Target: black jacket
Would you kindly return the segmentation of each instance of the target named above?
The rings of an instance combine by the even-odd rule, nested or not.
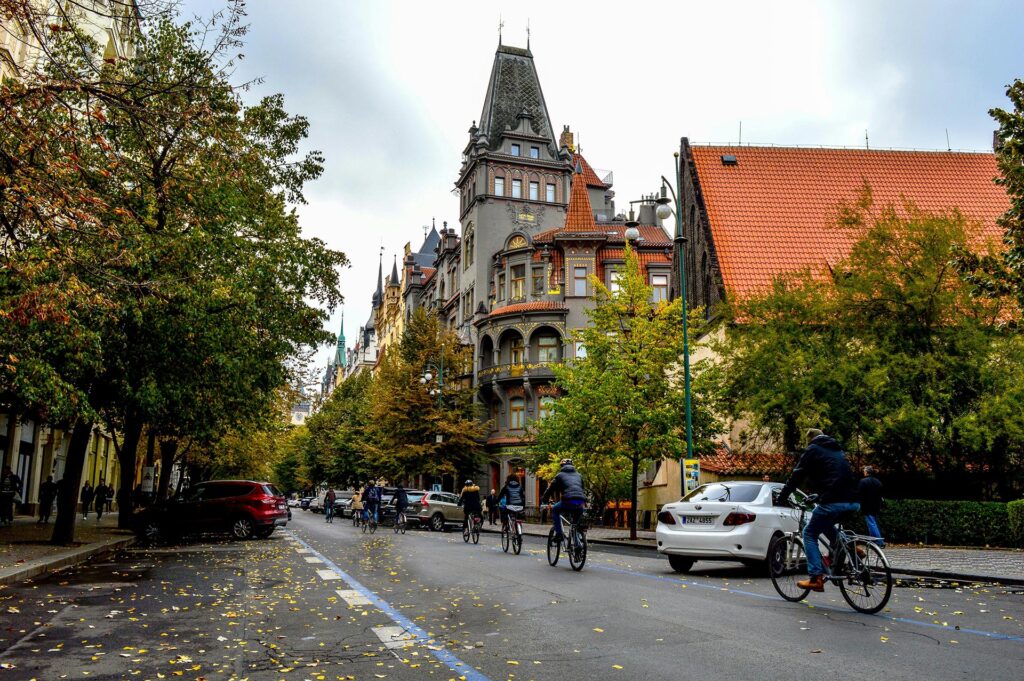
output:
[[[808,445],[779,496],[781,500],[786,500],[801,482],[806,479],[809,491],[819,494],[819,504],[854,502],[858,500],[856,479],[850,465],[837,441],[827,435],[819,435]]]
[[[861,479],[858,484],[858,494],[861,506],[861,513],[865,515],[877,515],[881,512],[882,498],[881,490],[883,484],[876,478],[872,476],[868,476]]]
[[[470,485],[463,488],[460,495],[459,505],[463,507],[466,513],[481,513],[482,507],[479,487],[475,485]]]
[[[395,491],[394,502],[397,509],[403,509],[409,506],[408,496],[406,490],[400,487]]]
[[[509,479],[500,491],[497,497],[498,504],[504,498],[506,506],[517,506],[525,508],[526,505],[525,492],[521,484],[517,480]]]
[[[570,463],[562,466],[560,471],[543,495],[542,501],[546,501],[552,497],[555,493],[560,493],[562,500],[586,500],[582,477]]]

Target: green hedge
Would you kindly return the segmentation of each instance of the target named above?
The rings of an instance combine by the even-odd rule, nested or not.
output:
[[[879,520],[886,542],[936,544],[954,546],[973,546],[1018,547],[1024,546],[1024,500],[1009,504],[996,502],[912,500],[886,500]]]

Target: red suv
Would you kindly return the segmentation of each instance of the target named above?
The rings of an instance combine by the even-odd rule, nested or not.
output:
[[[278,526],[285,526],[288,519],[288,510],[285,496],[271,483],[240,480],[218,480],[198,483],[172,498],[142,512],[139,516],[138,532],[147,542],[154,543],[188,534],[215,532],[229,532],[235,539],[268,538]]]

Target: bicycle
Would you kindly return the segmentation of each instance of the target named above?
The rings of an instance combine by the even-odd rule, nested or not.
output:
[[[396,515],[394,524],[393,528],[396,535],[397,533],[406,534],[407,524],[407,518],[404,511],[399,511]]]
[[[375,534],[378,525],[376,511],[372,513],[364,509],[364,518],[362,526],[362,532],[364,533],[368,532],[371,534]]]
[[[854,610],[867,614],[878,613],[888,603],[893,586],[893,578],[888,560],[875,542],[876,538],[859,535],[843,528],[842,523],[836,523],[836,547],[823,556],[826,580],[838,585],[845,600]],[[799,504],[799,530],[775,537],[769,546],[768,563],[771,580],[776,591],[786,600],[796,602],[803,600],[811,592],[796,585],[799,579],[806,576],[807,563],[802,535],[806,522],[806,513],[818,499],[818,495],[810,495],[804,504]]]
[[[582,518],[582,509],[577,513],[570,513],[568,518],[565,512],[560,512],[563,529],[562,542],[556,541],[554,527],[550,530],[547,543],[547,558],[550,566],[556,566],[563,548],[569,558],[571,568],[575,571],[580,571],[585,565],[588,547],[586,536],[586,527]]]
[[[522,548],[522,539],[523,535],[522,522],[520,515],[523,507],[513,506],[511,507],[505,507],[505,511],[501,531],[501,543],[503,551],[507,553],[511,545],[511,547],[515,555],[519,555]]]
[[[352,519],[352,523],[354,527],[360,527],[363,519],[363,509],[357,509],[353,510]]]
[[[478,513],[473,513],[471,516],[471,522],[464,522],[463,531],[463,536],[464,542],[469,543],[471,538],[474,544],[478,544],[482,525],[482,515]]]

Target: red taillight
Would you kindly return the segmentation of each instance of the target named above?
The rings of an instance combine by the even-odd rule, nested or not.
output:
[[[426,499],[423,499],[422,504],[422,511],[426,511],[430,508]]]
[[[723,524],[726,526],[735,526],[753,522],[755,521],[756,516],[755,514],[747,513],[731,512],[725,519]]]
[[[677,523],[673,515],[668,511],[661,511],[657,517],[659,522],[668,525],[673,525]]]
[[[259,502],[265,505],[272,506],[276,506],[278,502],[276,498],[272,496],[264,496],[259,499]]]

